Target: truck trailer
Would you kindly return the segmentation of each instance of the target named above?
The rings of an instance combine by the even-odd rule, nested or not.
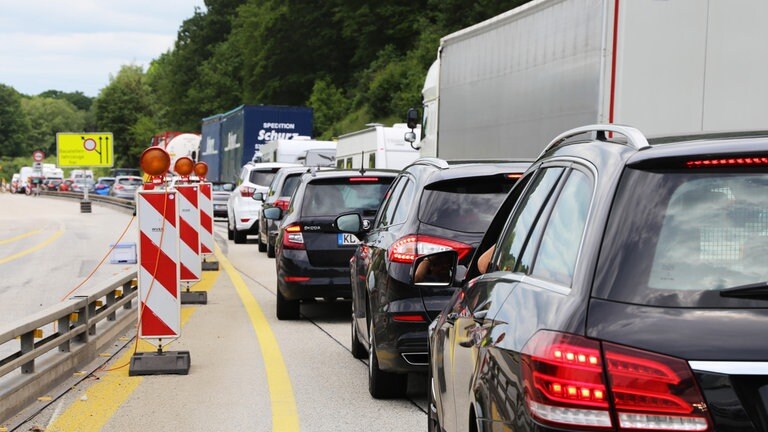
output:
[[[764,129],[768,111],[768,86],[762,72],[768,68],[768,52],[763,45],[768,38],[768,26],[763,25],[768,13],[768,1],[744,0],[737,2],[722,0],[535,0],[517,8],[442,38],[435,63],[429,69],[422,93],[424,102],[422,155],[455,158],[538,157],[543,145],[569,128],[596,123],[628,124],[650,137]]]
[[[281,139],[269,141],[260,147],[260,162],[272,162],[303,163],[298,159],[309,150],[322,149],[332,150],[335,155],[337,143],[333,141],[327,141],[313,140],[305,136],[301,136],[290,139]]]
[[[311,136],[313,129],[313,112],[311,108],[305,107],[256,105],[242,105],[226,113],[214,115],[202,120],[201,150],[199,160],[207,163],[209,169],[207,179],[213,181],[237,181],[242,168],[246,163],[251,162],[261,146],[268,141],[280,139],[288,139],[298,136]]]
[[[340,168],[380,168],[400,170],[415,160],[419,157],[418,140],[413,143],[414,147],[403,138],[408,129],[405,124],[394,124],[391,128],[376,124],[368,128],[339,136],[336,155],[336,166]]]

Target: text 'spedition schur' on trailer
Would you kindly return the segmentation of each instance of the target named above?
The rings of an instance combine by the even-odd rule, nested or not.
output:
[[[766,129],[768,90],[765,77],[768,64],[767,0],[535,0],[527,4],[442,38],[436,63],[428,74],[424,87],[424,133],[422,155],[455,158],[537,157],[546,143],[565,130],[587,124],[602,123],[626,124],[637,128],[648,136],[661,136]]]
[[[340,168],[370,168],[401,169],[408,165],[419,157],[419,151],[404,139],[405,133],[410,131],[405,124],[395,124],[391,127],[386,127],[382,125],[377,125],[358,131],[339,136],[336,153],[336,165]],[[418,148],[418,137],[414,145]],[[417,130],[417,138],[421,130]]]
[[[203,124],[204,128],[201,146],[201,160],[209,164],[209,179],[213,181],[238,181],[242,166],[251,161],[259,147],[267,141],[282,139],[289,139],[296,136],[311,136],[313,129],[313,112],[311,108],[303,107],[255,105],[242,105],[226,113],[204,119]],[[214,171],[210,165],[219,157],[218,176],[214,176]],[[218,121],[219,139],[209,140],[215,130]]]

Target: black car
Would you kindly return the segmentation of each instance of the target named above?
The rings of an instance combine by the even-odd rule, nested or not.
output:
[[[253,199],[257,201],[262,201],[262,209],[259,216],[257,241],[259,252],[266,252],[269,258],[275,258],[275,246],[280,220],[270,220],[265,218],[263,210],[272,207],[278,207],[287,212],[291,197],[298,185],[302,174],[308,172],[309,168],[305,166],[282,167],[275,175],[266,193],[260,192],[254,193]]]
[[[332,170],[322,171],[314,169],[302,176],[281,224],[276,243],[277,296],[276,315],[279,320],[299,318],[301,300],[351,298],[349,262],[359,242],[355,235],[339,233],[334,224],[335,218],[341,213],[353,211],[366,221],[372,220],[397,172],[389,170]],[[284,211],[279,207],[272,207],[265,210],[265,217],[272,220],[281,219]]]
[[[467,272],[468,282],[430,327],[430,364],[429,430],[460,431],[514,430],[519,431],[768,431],[768,349],[765,335],[768,319],[768,134],[659,138],[649,141],[636,129],[621,126],[595,125],[568,131],[552,142],[512,191],[487,231],[479,250],[494,249],[487,272],[481,275],[474,258]]]
[[[455,292],[456,287],[415,286],[411,272],[411,265],[418,256],[442,250],[457,251],[460,265],[467,265],[497,209],[511,188],[530,163],[508,161],[451,163],[436,158],[422,158],[406,167],[400,174],[383,204],[372,227],[366,228],[352,215],[342,215],[338,222],[339,227],[360,237],[361,244],[350,263],[353,304],[351,331],[352,354],[358,358],[369,357],[369,391],[374,398],[398,397],[405,394],[408,372],[426,372],[428,359],[427,325],[437,315]]]

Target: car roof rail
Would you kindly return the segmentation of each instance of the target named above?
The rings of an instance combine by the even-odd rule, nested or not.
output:
[[[561,144],[570,138],[583,134],[592,132],[596,132],[596,139],[602,141],[607,141],[605,132],[611,132],[625,136],[627,139],[627,145],[637,150],[641,150],[650,146],[645,136],[638,129],[628,126],[612,124],[594,124],[571,129],[561,134],[549,143],[541,153],[539,157],[543,156],[548,151]]]
[[[413,162],[413,164],[421,163],[425,164],[429,164],[435,166],[439,168],[448,168],[449,166],[447,161],[443,159],[434,157],[420,157]]]

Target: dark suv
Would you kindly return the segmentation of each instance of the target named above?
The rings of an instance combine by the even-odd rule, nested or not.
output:
[[[414,259],[421,255],[443,250],[457,251],[460,266],[467,264],[498,207],[513,185],[530,164],[525,162],[450,163],[440,159],[424,158],[412,163],[401,172],[378,213],[372,228],[363,227],[354,215],[343,215],[337,223],[343,229],[361,237],[361,244],[350,262],[353,305],[351,328],[352,354],[358,358],[369,356],[369,392],[376,398],[403,396],[407,386],[407,372],[426,372],[428,362],[427,339],[427,325],[440,311],[455,291],[455,287],[414,286],[411,268]]]
[[[637,129],[611,125],[597,125],[571,130],[554,140],[512,191],[488,229],[479,251],[495,246],[487,272],[481,275],[474,259],[468,269],[468,282],[430,327],[431,377],[429,412],[430,430],[460,431],[473,430],[558,431],[607,430],[768,431],[768,349],[764,343],[768,315],[768,134],[659,138],[648,141]]]
[[[349,262],[359,242],[354,235],[339,233],[333,222],[339,214],[350,211],[367,221],[372,220],[397,172],[389,170],[328,170],[324,171],[312,169],[310,173],[303,174],[281,224],[276,242],[276,260],[277,288],[276,315],[279,320],[299,318],[301,301],[321,298],[332,300],[351,297],[350,287]],[[272,207],[265,210],[265,218],[273,220],[279,219],[284,215],[281,207]]]
[[[279,207],[285,211],[288,210],[291,197],[299,183],[301,175],[309,171],[306,166],[282,167],[274,177],[266,193],[258,192],[254,194],[253,199],[259,201],[263,201],[258,223],[259,229],[257,240],[258,248],[260,252],[267,252],[268,257],[275,258],[275,244],[279,226],[281,220],[269,220],[264,217],[263,210],[272,207]]]

